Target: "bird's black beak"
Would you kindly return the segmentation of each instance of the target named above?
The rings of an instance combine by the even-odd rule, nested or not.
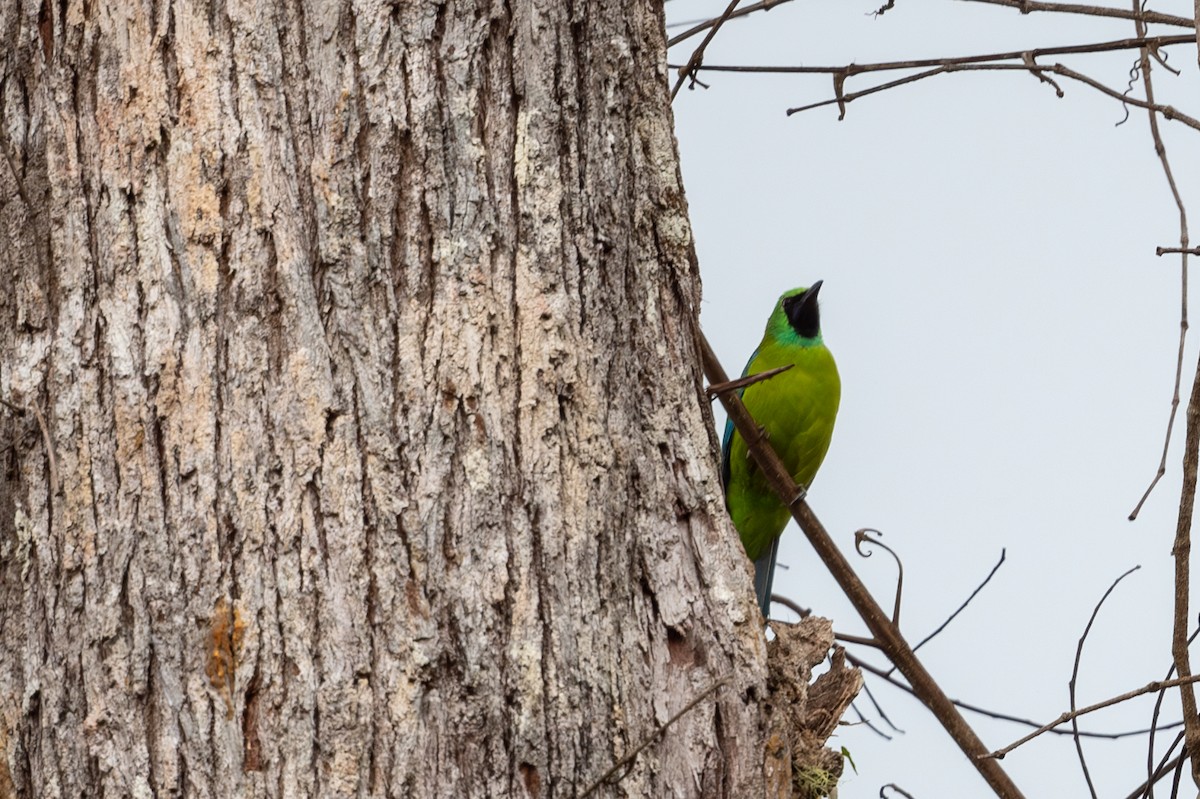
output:
[[[819,308],[817,299],[823,280],[817,280],[803,294],[789,298],[785,303],[784,310],[793,329],[802,337],[809,338],[819,335]]]
[[[803,313],[802,309],[816,308],[818,295],[820,289],[823,284],[823,280],[817,280],[801,295],[797,299],[795,313],[798,318]],[[814,311],[808,311],[810,314]]]

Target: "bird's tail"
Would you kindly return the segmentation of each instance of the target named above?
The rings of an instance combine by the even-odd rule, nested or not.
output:
[[[754,583],[759,606],[764,620],[769,618],[769,614],[773,580],[780,535],[772,538],[768,548],[755,562],[755,576]]]

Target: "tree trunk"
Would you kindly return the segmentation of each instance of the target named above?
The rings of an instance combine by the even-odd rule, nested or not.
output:
[[[766,654],[745,560],[724,513],[695,342],[699,286],[671,126],[660,3],[653,0],[359,3],[42,0],[0,6],[0,400],[0,796],[546,797],[579,795],[622,757],[652,742],[601,786],[597,796],[762,796]],[[699,695],[700,700],[656,739],[658,729]]]

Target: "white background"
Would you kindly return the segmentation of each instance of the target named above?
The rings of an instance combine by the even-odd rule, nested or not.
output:
[[[843,375],[843,399],[832,447],[809,501],[885,607],[890,607],[896,570],[883,552],[866,561],[853,554],[853,531],[876,526],[905,561],[902,630],[915,643],[959,606],[1007,549],[1007,561],[980,597],[919,655],[951,697],[1045,722],[1069,708],[1067,686],[1078,640],[1096,603],[1117,576],[1140,564],[1106,602],[1084,647],[1078,689],[1081,706],[1164,678],[1170,663],[1173,564],[1170,554],[1178,503],[1186,401],[1197,359],[1198,330],[1188,341],[1181,408],[1165,477],[1135,523],[1126,519],[1158,466],[1171,396],[1179,331],[1179,256],[1156,258],[1155,246],[1178,246],[1178,216],[1153,147],[1145,112],[1133,107],[1125,125],[1122,104],[1063,78],[1064,98],[1022,73],[963,73],[935,78],[854,101],[840,123],[834,106],[787,117],[784,110],[831,96],[830,77],[708,74],[709,89],[682,89],[675,105],[684,176],[704,282],[703,326],[729,373],[738,373],[756,345],[774,301],[783,290],[822,279],[822,330]],[[1025,49],[1134,37],[1134,23],[939,0],[904,0],[880,18],[871,0],[799,0],[724,26],[706,52],[707,64],[832,65]],[[894,782],[918,798],[989,796],[986,785],[921,704],[870,676],[867,682],[900,732],[887,742],[862,725],[843,727],[832,744],[848,748],[857,767],[841,784],[841,797],[878,797],[880,786]],[[834,619],[837,630],[864,635],[864,628],[794,525],[784,535],[774,590]],[[1003,764],[1028,797],[1088,796],[1071,738],[1045,735],[1008,756]],[[1146,738],[1084,740],[1084,749],[1100,797],[1125,797],[1146,777]],[[1164,120],[1163,138],[1200,238],[1200,132]],[[1182,78],[1154,65],[1157,99],[1200,117],[1195,48],[1176,47],[1169,59]],[[1050,57],[1123,91],[1136,53]],[[1118,731],[1148,726],[1153,699],[1146,698],[1083,719],[1084,730]],[[666,5],[669,23],[720,15],[725,1],[674,0]],[[1023,736],[1026,727],[966,714],[990,748]],[[1190,17],[1191,2],[1170,0],[1152,9]],[[672,63],[685,62],[701,36],[673,48]],[[851,78],[847,92],[899,75]],[[1162,715],[1174,722],[1181,712],[1172,693]],[[864,696],[857,707],[886,729]],[[855,653],[882,664],[876,652],[853,647]],[[1175,735],[1160,735],[1159,752]],[[1151,33],[1187,32],[1152,26]]]

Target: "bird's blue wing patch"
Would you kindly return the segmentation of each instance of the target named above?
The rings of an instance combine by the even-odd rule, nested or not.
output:
[[[730,455],[734,426],[731,419],[727,419],[722,441],[721,456],[721,478],[723,487],[727,488],[731,474]],[[748,374],[750,366],[758,355],[757,347],[748,360],[741,374],[742,378]],[[744,388],[736,392],[739,398],[743,396]]]
[[[730,463],[730,452],[734,427],[731,419],[727,419],[722,442],[721,456],[721,478],[723,487],[727,488],[729,482],[731,470]]]

